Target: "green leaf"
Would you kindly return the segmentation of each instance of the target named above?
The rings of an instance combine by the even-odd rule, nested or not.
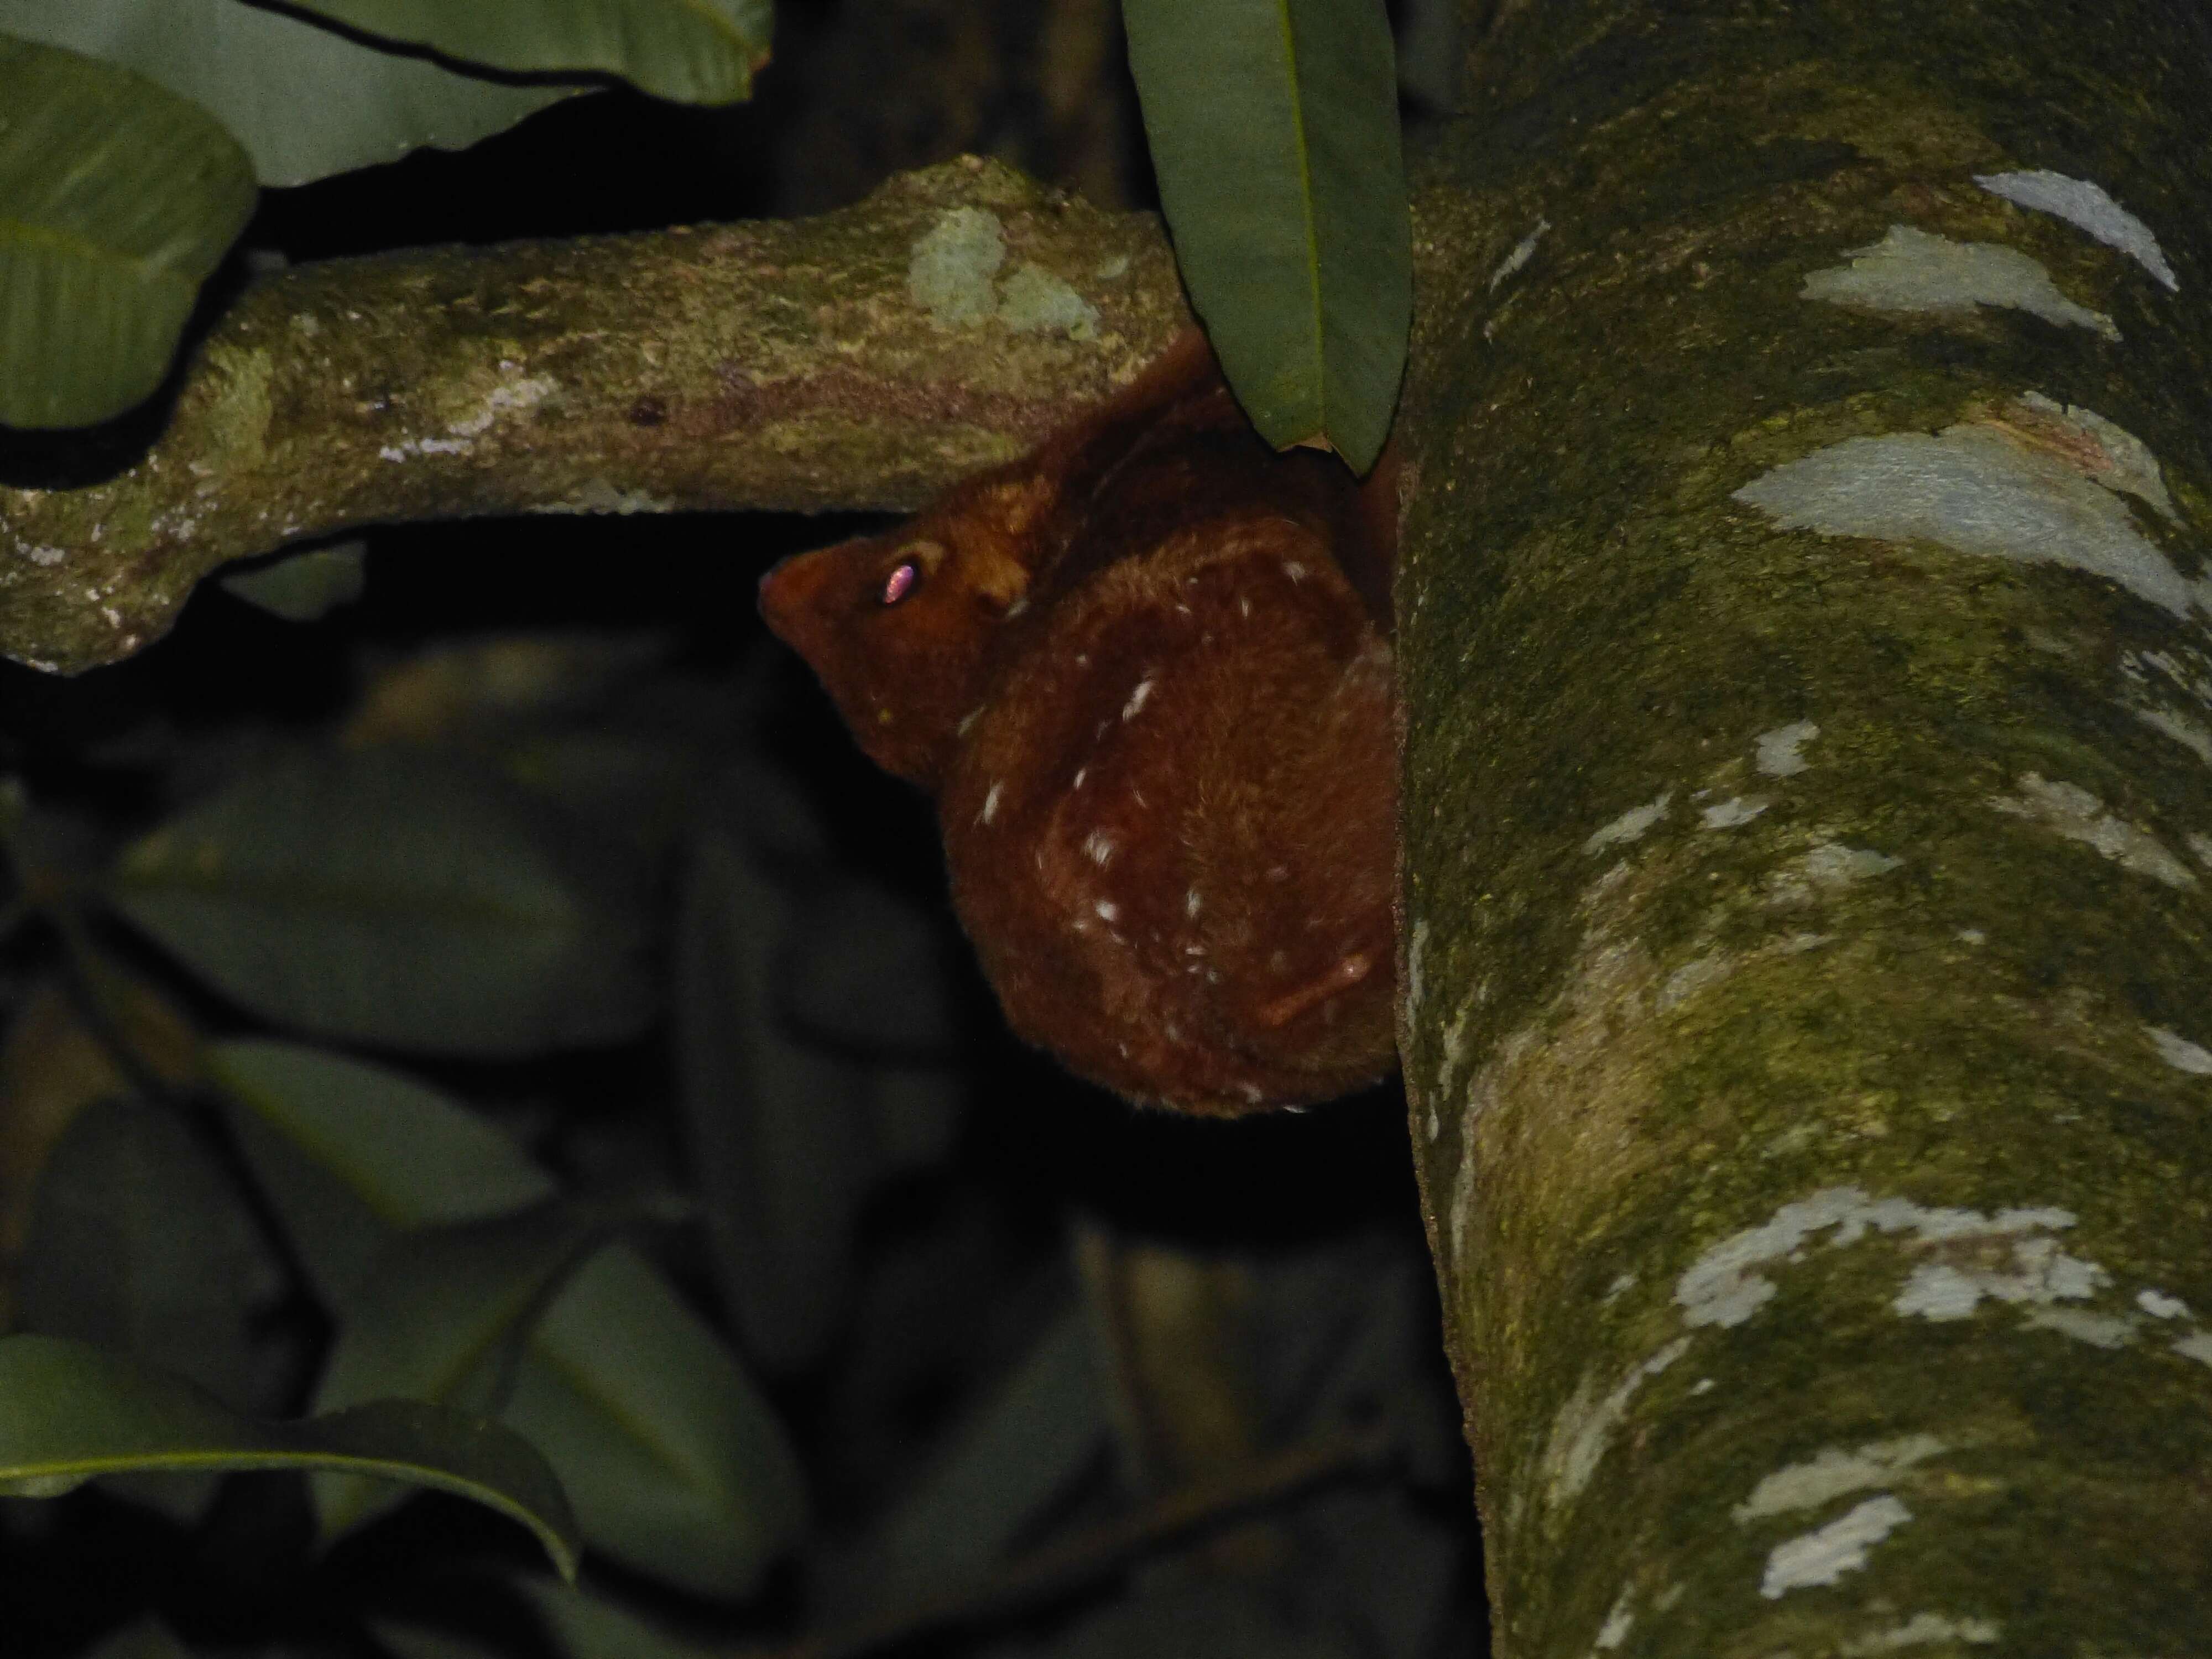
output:
[[[991,1398],[962,1426],[933,1469],[891,1510],[836,1577],[844,1596],[866,1607],[892,1607],[925,1598],[934,1588],[981,1577],[1092,1464],[1110,1439],[1107,1394],[1091,1317],[1079,1308],[1060,1316]]]
[[[223,588],[239,599],[286,621],[301,623],[318,620],[331,611],[359,599],[365,586],[366,543],[357,538],[342,544],[297,552],[227,574],[220,579]]]
[[[382,1398],[411,1398],[495,1414],[529,1331],[553,1294],[611,1235],[622,1216],[611,1207],[554,1201],[491,1218],[423,1227],[401,1234],[387,1245],[343,1311],[338,1334],[313,1402],[319,1413]],[[371,1482],[330,1475],[313,1483],[314,1501],[326,1537],[357,1525],[383,1493]]]
[[[112,1098],[87,1107],[72,1121],[40,1173],[28,1243],[21,1261],[17,1324],[23,1329],[89,1342],[191,1381],[234,1408],[275,1402],[256,1400],[255,1319],[279,1294],[283,1284],[229,1177],[173,1111]],[[122,1477],[121,1494],[151,1504],[187,1525],[198,1520],[215,1495],[214,1477]]]
[[[299,1423],[276,1423],[236,1414],[188,1383],[145,1370],[102,1350],[64,1339],[25,1334],[0,1339],[0,1492],[16,1496],[54,1497],[95,1476],[130,1470],[339,1469],[446,1491],[495,1508],[532,1528],[565,1577],[574,1575],[580,1540],[560,1486],[538,1455],[518,1436],[491,1423],[416,1402],[386,1401]]]
[[[863,1071],[849,1061],[793,1040],[778,1013],[794,920],[791,900],[759,871],[745,848],[731,836],[702,837],[678,905],[675,1002],[679,1104],[708,1219],[716,1278],[749,1352],[773,1370],[801,1370],[822,1357],[845,1313],[851,1290],[854,1218],[875,1169]]]
[[[770,0],[474,0],[457,6],[452,0],[297,0],[302,9],[389,40],[428,47],[444,55],[512,71],[603,71],[622,76],[655,95],[685,102],[715,104],[737,101],[748,96],[752,72],[767,62],[772,21]]]
[[[110,902],[214,985],[264,1018],[319,1034],[394,1048],[489,1057],[511,1057],[631,1036],[652,1015],[652,988],[643,972],[642,902],[633,872],[512,784],[409,751],[371,751],[281,765],[242,780],[126,850],[108,884]]]
[[[145,80],[103,63],[0,33],[0,423],[47,428],[87,424],[116,416],[148,397],[163,379],[201,287],[252,214],[257,196],[250,163],[236,142],[204,111]]]
[[[796,1460],[770,1407],[726,1348],[632,1249],[619,1244],[602,1250],[572,1278],[535,1328],[503,1419],[538,1444],[562,1480],[589,1541],[632,1566],[705,1595],[743,1595],[805,1526],[805,1498]],[[283,1043],[232,1042],[210,1047],[210,1074],[247,1109],[261,1133],[240,1135],[316,1283],[331,1286],[342,1322],[370,1277],[364,1235],[494,1214],[551,1197],[553,1182],[501,1134],[453,1102],[385,1069]]]
[[[86,1659],[190,1659],[187,1651],[158,1619],[149,1616],[116,1632],[84,1656]]]
[[[69,49],[129,69],[194,102],[222,123],[250,155],[254,173],[264,185],[291,185],[398,157],[420,146],[464,148],[582,89],[570,85],[516,85],[489,81],[422,58],[381,51],[289,15],[228,0],[0,0],[0,30]]]
[[[623,1607],[572,1587],[529,1577],[514,1583],[538,1610],[556,1646],[570,1659],[728,1659],[728,1650],[709,1648],[683,1640]]]
[[[1390,31],[1381,0],[1123,0],[1131,62],[1179,267],[1231,385],[1263,436],[1279,447],[1325,443],[1362,473],[1374,464],[1389,431],[1410,332],[1410,233]]]

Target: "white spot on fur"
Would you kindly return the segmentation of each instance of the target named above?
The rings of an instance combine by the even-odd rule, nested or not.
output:
[[[1302,582],[1308,573],[1306,568],[1303,563],[1294,561],[1285,561],[1282,567],[1285,574],[1294,586]]]
[[[1184,903],[1184,913],[1187,918],[1194,919],[1199,915],[1202,908],[1202,897],[1198,889],[1192,887],[1187,890]]]
[[[1141,710],[1152,695],[1156,684],[1155,678],[1148,677],[1139,680],[1130,694],[1122,708],[1121,717],[1125,721],[1130,720]]]
[[[1813,1532],[1776,1547],[1769,1554],[1759,1594],[1766,1599],[1778,1599],[1792,1589],[1836,1584],[1845,1574],[1864,1569],[1871,1548],[1912,1518],[1911,1512],[1894,1495],[1886,1494],[1864,1501],[1837,1520]]]
[[[1802,745],[1820,735],[1820,727],[1812,721],[1800,720],[1761,733],[1755,740],[1755,767],[1762,775],[1776,777],[1795,775],[1808,769],[1808,763],[1799,752]]]
[[[2032,771],[2023,775],[2015,795],[1991,797],[1987,803],[1999,811],[2029,820],[2068,839],[2088,845],[2104,857],[2136,873],[2148,875],[2175,888],[2192,888],[2197,882],[2194,873],[2148,833],[2106,811],[2099,798],[2075,785],[2046,781]]]
[[[2178,292],[2178,279],[2150,228],[2141,220],[2120,206],[2100,185],[2045,169],[1974,175],[1974,182],[1983,189],[2028,209],[2051,214],[2077,227],[2098,240],[2134,258],[2170,292]]]
[[[1111,901],[1103,899],[1096,902],[1093,907],[1096,915],[1110,924],[1118,919],[1120,913],[1119,907]]]
[[[1103,830],[1095,830],[1082,842],[1082,850],[1094,863],[1103,867],[1109,864],[1116,851],[1116,844],[1111,835]]]
[[[1970,314],[1978,306],[2021,309],[2054,324],[2089,328],[2112,341],[2121,337],[2111,318],[2065,298],[2040,263],[2015,249],[1996,243],[1960,243],[1899,223],[1891,227],[1881,242],[1846,252],[1850,264],[1810,273],[1804,281],[1800,297],[1872,311],[1942,314]]]
[[[980,823],[988,824],[994,819],[1003,794],[1003,784],[994,781],[988,788],[978,817]]]

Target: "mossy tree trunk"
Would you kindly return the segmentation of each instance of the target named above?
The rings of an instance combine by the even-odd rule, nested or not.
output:
[[[1407,1066],[1415,1146],[1478,1470],[1499,1651],[1506,1656],[2203,1653],[2212,1640],[2212,674],[2207,287],[2212,281],[2212,33],[2186,2],[1551,0],[1505,6],[1473,46],[1471,111],[1424,203],[1425,290],[1408,405],[1414,488],[1399,598],[1407,708]]]

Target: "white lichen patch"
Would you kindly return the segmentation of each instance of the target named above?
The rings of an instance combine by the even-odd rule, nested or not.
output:
[[[2197,884],[2195,873],[2148,832],[2106,811],[2099,797],[2075,785],[2046,781],[2037,773],[2024,774],[2014,795],[1990,797],[1988,804],[1999,811],[2027,819],[2063,837],[2086,845],[2132,872],[2145,875],[2176,888],[2192,888]]]
[[[1799,720],[1759,734],[1754,744],[1754,766],[1760,774],[1775,778],[1795,775],[1808,770],[1809,764],[1800,752],[1803,745],[1820,735],[1820,726],[1810,720]]]
[[[2108,489],[2136,497],[2170,522],[2179,524],[2181,519],[2163,481],[2162,470],[2146,443],[2120,425],[2083,406],[2064,404],[2037,391],[2028,391],[2013,402],[2007,413],[2007,423],[2032,441],[2040,440],[2075,464],[2085,475]]]
[[[1588,1484],[1626,1417],[1632,1401],[1644,1382],[1663,1372],[1689,1350],[1691,1338],[1680,1336],[1632,1368],[1601,1398],[1596,1376],[1587,1374],[1555,1417],[1541,1459],[1541,1475],[1546,1499],[1553,1509],[1577,1496]]]
[[[1778,1546],[1769,1553],[1760,1590],[1763,1598],[1778,1599],[1792,1589],[1836,1584],[1846,1574],[1865,1569],[1871,1549],[1912,1518],[1911,1512],[1893,1494],[1886,1494],[1863,1501],[1843,1516],[1814,1531]]]
[[[1703,809],[1700,817],[1701,828],[1709,830],[1729,829],[1750,822],[1769,809],[1772,803],[1770,797],[1753,795],[1736,797]]]
[[[1950,1449],[1935,1435],[1920,1432],[1869,1443],[1850,1450],[1838,1447],[1824,1449],[1807,1462],[1790,1465],[1762,1478],[1747,1498],[1732,1508],[1731,1516],[1739,1526],[1794,1511],[1821,1507],[1846,1494],[1892,1485],[1903,1472]]]
[[[1640,839],[1650,828],[1666,816],[1674,792],[1668,790],[1651,801],[1624,812],[1594,832],[1582,845],[1584,854],[1594,854],[1612,846],[1630,843]]]
[[[1808,1246],[1850,1247],[1874,1234],[1902,1234],[1912,1245],[1968,1249],[2039,1238],[2075,1224],[2072,1212],[2052,1207],[2007,1209],[1992,1215],[1963,1208],[1925,1206],[1904,1198],[1875,1199],[1856,1185],[1824,1188],[1780,1206],[1768,1221],[1731,1236],[1710,1247],[1678,1279],[1674,1297],[1688,1325],[1731,1327],[1746,1323],[1779,1289],[1760,1269],[1802,1261]],[[2019,1268],[2023,1276],[2038,1268],[2047,1279],[2055,1266],[2045,1258]]]
[[[50,568],[63,562],[68,550],[59,546],[17,543],[17,552],[34,565],[45,568]]]
[[[1003,227],[997,216],[980,207],[964,206],[948,210],[915,245],[908,261],[908,289],[910,299],[941,325],[959,325],[978,323],[997,311],[998,297],[993,279],[1006,257]]]
[[[2164,1320],[2189,1316],[2189,1308],[2187,1303],[2154,1289],[2147,1288],[2138,1292],[2135,1299],[2136,1305],[2151,1317]]]
[[[2046,1329],[2100,1349],[2117,1350],[2128,1345],[2133,1337],[2136,1322],[2128,1316],[2103,1314],[2080,1309],[2051,1307],[2031,1309],[2021,1322],[2028,1328]]]
[[[1956,1259],[1917,1265],[1891,1304],[1898,1315],[1942,1323],[1971,1316],[1984,1298],[2010,1304],[2040,1304],[2088,1299],[2110,1279],[2099,1265],[2067,1255],[2047,1233],[2033,1233],[2003,1243],[1993,1232],[1977,1238],[1943,1241],[1961,1247]]]
[[[1899,867],[1904,860],[1867,848],[1852,848],[1836,842],[1822,842],[1768,877],[1765,884],[1768,903],[1778,905],[1809,902],[1820,896],[1838,894],[1863,880]]]
[[[2178,292],[2178,279],[2154,234],[2143,222],[2118,204],[2100,185],[2045,169],[1973,175],[1979,187],[2021,206],[2057,216],[2136,260],[2170,292]]]
[[[2194,752],[2202,762],[2212,766],[2212,732],[2186,717],[2159,707],[2137,705],[2131,708],[2140,720]]]
[[[1547,218],[1540,217],[1535,228],[1522,238],[1492,271],[1488,280],[1488,289],[1494,292],[1501,283],[1526,266],[1533,256],[1540,240],[1551,227]]]
[[[1714,952],[1695,959],[1673,972],[1662,983],[1656,994],[1656,1005],[1659,1012],[1668,1012],[1696,995],[1698,992],[1725,979],[1733,969],[1734,962],[1725,952]]]
[[[1035,264],[1024,263],[1003,282],[999,291],[998,318],[1018,332],[1058,331],[1074,340],[1087,340],[1097,337],[1099,312],[1064,280]]]
[[[1601,1298],[1601,1305],[1607,1305],[1633,1288],[1638,1281],[1638,1276],[1632,1272],[1623,1272],[1610,1281]]]
[[[514,376],[514,364],[504,362],[500,368],[512,377],[492,387],[470,414],[449,423],[447,432],[459,438],[474,438],[485,433],[504,416],[530,410],[556,393],[559,384],[549,376]]]
[[[2023,439],[2001,423],[1956,423],[1935,434],[1916,432],[1849,438],[1773,469],[1734,493],[1733,500],[1760,508],[1781,528],[1893,543],[1927,540],[1972,556],[2069,568],[2103,578],[2179,617],[2212,605],[2212,582],[2183,577],[2159,548],[2144,536],[2120,497],[2068,457]]]
[[[1994,1620],[1971,1617],[1958,1619],[1925,1611],[1896,1626],[1844,1642],[1840,1651],[1850,1659],[1869,1659],[1873,1656],[1894,1653],[1907,1648],[1941,1643],[1988,1646],[1999,1641],[2002,1627]]]
[[[2173,1351],[2212,1369],[2212,1333],[2200,1329],[2174,1341],[2172,1345]]]
[[[1972,313],[1978,306],[2019,309],[2057,325],[2088,328],[2113,341],[2121,336],[2110,317],[2067,299],[2039,261],[2014,249],[1996,243],[1961,243],[1899,223],[1891,227],[1881,242],[1846,252],[1850,264],[1813,272],[1804,281],[1800,297],[1868,310],[1954,315]]]
[[[997,216],[982,208],[966,206],[948,210],[914,246],[908,265],[908,297],[942,326],[969,326],[994,319],[1018,332],[1060,331],[1077,340],[1095,337],[1100,313],[1065,280],[1036,264],[1024,263],[1000,282],[997,275],[1007,258],[1004,227]]]
[[[1607,1651],[1617,1649],[1625,1642],[1632,1628],[1634,1621],[1632,1607],[1633,1595],[1632,1587],[1623,1586],[1593,1641],[1595,1650]]]
[[[2142,1028],[2162,1060],[2174,1069],[2196,1075],[2212,1075],[2212,1052],[2166,1028],[2146,1025]]]
[[[2185,843],[2200,863],[2212,868],[2212,838],[2201,832],[2191,831],[2185,836]]]
[[[579,513],[599,514],[629,515],[641,513],[665,513],[676,510],[678,504],[673,498],[661,496],[641,489],[619,487],[605,478],[592,478],[580,484],[559,501],[529,506],[523,510],[534,513]]]

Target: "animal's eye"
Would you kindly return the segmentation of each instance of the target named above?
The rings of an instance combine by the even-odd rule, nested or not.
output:
[[[880,597],[881,604],[886,607],[896,605],[911,592],[918,584],[921,574],[920,568],[915,560],[903,560],[892,568],[884,580]]]

